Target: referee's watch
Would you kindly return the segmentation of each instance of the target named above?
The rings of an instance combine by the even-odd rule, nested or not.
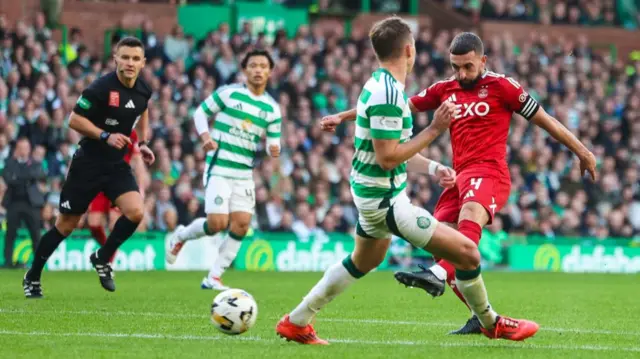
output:
[[[146,146],[148,144],[147,141],[142,141],[138,142],[138,147]]]
[[[100,135],[100,140],[106,142],[107,142],[108,138],[110,137],[110,133],[106,131],[103,131]]]

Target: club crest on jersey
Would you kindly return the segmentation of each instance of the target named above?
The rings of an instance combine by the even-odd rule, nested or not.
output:
[[[264,110],[260,110],[259,115],[260,118],[264,120],[267,118],[267,112]]]
[[[427,92],[427,89],[424,89],[423,91],[418,94],[418,96],[422,97],[426,96]]]
[[[109,96],[109,106],[114,107],[119,107],[119,103],[120,98],[119,96],[119,92],[115,91],[110,91]]]
[[[479,90],[478,97],[481,98],[486,98],[488,95],[488,90],[485,88],[483,88]]]
[[[244,131],[249,131],[249,130],[251,127],[252,123],[250,119],[245,119],[241,124],[240,128],[241,127]]]
[[[527,94],[525,93],[523,93],[519,95],[519,102],[524,103],[526,100]]]

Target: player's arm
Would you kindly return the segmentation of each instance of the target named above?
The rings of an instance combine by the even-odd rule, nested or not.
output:
[[[555,118],[547,113],[542,107],[539,107],[529,121],[542,128],[547,132],[555,139],[571,150],[580,160],[581,173],[588,171],[594,181],[596,178],[596,160],[594,155],[577,139],[575,135],[571,132]]]
[[[501,80],[502,88],[507,107],[548,132],[551,136],[571,150],[580,160],[581,172],[588,171],[591,175],[592,179],[596,179],[595,169],[596,165],[595,156],[565,127],[556,119],[548,114],[529,94],[525,92],[518,82],[511,78],[505,78]]]
[[[453,169],[443,165],[436,161],[427,158],[418,153],[409,159],[407,163],[407,172],[415,172],[423,174],[427,174],[438,178],[439,184],[443,187],[448,188],[455,185],[456,173]]]
[[[120,149],[131,143],[130,139],[126,136],[122,134],[109,134],[94,124],[89,118],[96,116],[100,110],[100,98],[98,92],[90,86],[82,93],[73,109],[69,119],[69,127],[84,136],[92,139],[105,141],[111,146]],[[108,135],[100,137],[104,133]]]
[[[197,133],[203,144],[204,149],[207,151],[212,151],[216,149],[217,145],[210,136],[209,118],[213,117],[217,113],[221,111],[226,107],[220,96],[219,91],[215,91],[196,109],[193,118]]]
[[[409,106],[412,113],[418,113],[438,108],[440,105],[440,98],[438,94],[439,87],[434,84],[428,89],[424,90],[419,94],[410,98],[409,102]],[[326,116],[321,120],[320,125],[322,130],[328,132],[334,132],[337,126],[346,121],[354,121],[357,117],[357,111],[355,108],[332,115]]]
[[[279,111],[276,114],[277,118],[268,125],[267,128],[266,136],[267,152],[270,156],[275,158],[279,157],[281,148],[281,124],[282,120]]]
[[[149,118],[148,109],[141,114],[140,118],[135,127],[138,134],[139,140],[139,142],[143,142],[145,143],[150,140],[149,122]]]
[[[78,99],[73,109],[69,119],[69,127],[78,132],[82,135],[96,140],[100,140],[100,136],[103,130],[98,127],[89,119],[99,114],[101,105],[100,96],[97,89],[91,86],[84,90]]]
[[[444,103],[436,112],[434,120],[430,125],[410,140],[404,143],[399,142],[402,130],[402,109],[396,106],[390,107],[387,105],[373,106],[368,109],[368,114],[370,121],[370,132],[372,139],[377,162],[383,170],[392,170],[413,157],[419,152],[430,144],[443,132],[448,128],[452,118],[455,114],[456,108],[452,103]]]
[[[100,140],[100,136],[103,130],[98,127],[91,121],[87,118],[79,114],[72,110],[69,120],[69,127],[74,130],[78,132],[82,135],[96,140]]]

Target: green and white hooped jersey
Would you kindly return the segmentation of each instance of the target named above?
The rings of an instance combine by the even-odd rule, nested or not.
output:
[[[362,91],[357,104],[357,113],[355,137],[355,151],[352,162],[352,168],[350,182],[356,208],[363,210],[371,210],[389,207],[393,198],[406,189],[406,162],[391,171],[385,171],[377,164],[372,139],[397,139],[402,143],[408,141],[412,134],[412,118],[407,96],[404,92],[404,85],[396,81],[386,69],[378,69],[366,83]]]
[[[208,116],[215,116],[214,124],[211,133],[212,138],[218,143],[218,150],[207,153],[206,161],[207,166],[204,176],[205,186],[212,175],[236,179],[252,179],[254,162],[258,145],[262,138],[266,135],[268,143],[280,143],[281,129],[281,112],[278,103],[266,92],[260,96],[253,95],[244,84],[236,84],[219,88],[201,104],[201,107]]]

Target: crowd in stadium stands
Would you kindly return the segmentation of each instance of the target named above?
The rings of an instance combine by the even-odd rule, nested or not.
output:
[[[477,19],[490,19],[535,22],[547,25],[552,24],[580,25],[585,26],[611,26],[621,24],[624,20],[619,18],[616,7],[616,0],[580,0],[568,1],[528,0],[523,1],[515,0],[472,0],[468,1],[462,0],[441,0],[449,6],[465,14],[470,15]]]
[[[203,213],[203,185],[204,157],[190,117],[196,106],[219,86],[242,79],[238,61],[250,46],[270,48],[277,61],[268,90],[281,105],[283,117],[282,154],[279,161],[259,154],[256,164],[257,204],[254,228],[271,231],[294,231],[303,238],[323,232],[353,231],[357,216],[348,181],[353,150],[354,124],[342,125],[335,135],[321,132],[317,122],[323,116],[354,107],[362,86],[377,65],[365,32],[355,26],[347,38],[312,27],[301,27],[294,39],[279,31],[271,44],[264,35],[254,36],[248,23],[235,35],[226,24],[197,41],[177,27],[166,39],[155,36],[151,20],[142,24],[142,39],[147,47],[147,65],[141,75],[155,91],[149,109],[156,162],[142,181],[146,197],[146,219],[143,230],[171,230],[177,223],[186,224]],[[599,176],[595,184],[581,178],[577,163],[568,151],[521,117],[514,117],[509,142],[509,159],[513,184],[511,198],[490,231],[497,236],[513,232],[553,238],[557,236],[596,237],[632,237],[640,234],[640,76],[626,74],[623,62],[612,60],[607,53],[598,53],[581,40],[573,42],[561,38],[551,39],[533,34],[527,42],[515,44],[508,33],[498,37],[486,39],[489,69],[515,77],[553,115],[581,138],[598,158]],[[69,162],[81,137],[67,126],[67,117],[83,88],[98,76],[114,69],[114,62],[87,51],[81,31],[73,28],[67,49],[54,42],[41,13],[34,20],[13,22],[0,16],[0,161],[7,158],[17,137],[30,138],[35,159],[42,160],[48,174],[47,205],[43,210],[44,227],[51,227],[56,214],[60,190]],[[450,74],[447,47],[454,33],[422,28],[417,36],[418,61],[405,89],[410,96]],[[426,176],[411,175],[408,188],[414,202],[432,211],[441,189]],[[424,155],[450,165],[452,151],[446,134],[424,151]],[[429,124],[428,113],[415,116],[414,134]],[[62,51],[67,55],[68,65],[63,64]]]

